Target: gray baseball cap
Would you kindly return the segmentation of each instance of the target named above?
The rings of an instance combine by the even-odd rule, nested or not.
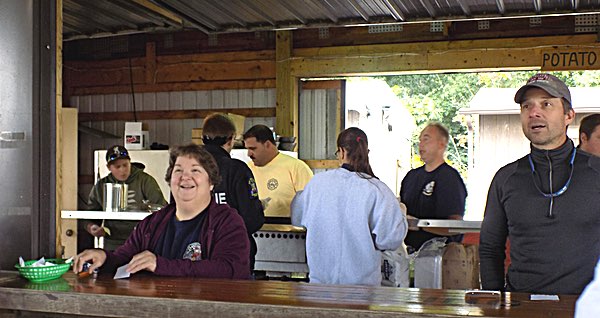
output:
[[[515,102],[520,104],[523,100],[526,92],[529,88],[536,87],[542,89],[552,96],[558,98],[563,98],[568,104],[567,108],[572,109],[571,96],[569,89],[565,83],[561,80],[555,76],[550,74],[544,73],[538,73],[530,78],[525,85],[520,88],[516,93],[514,99]]]

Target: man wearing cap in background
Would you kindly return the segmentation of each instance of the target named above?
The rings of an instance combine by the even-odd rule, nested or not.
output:
[[[596,129],[600,124],[600,114],[593,114],[587,116],[582,119],[580,123],[579,136],[580,146],[579,144],[580,149],[596,156],[600,156],[600,129]]]
[[[87,210],[102,211],[103,194],[104,184],[109,183],[128,184],[128,206],[135,208],[137,206],[141,209],[149,204],[156,204],[162,207],[167,203],[157,182],[153,177],[143,171],[144,165],[140,163],[131,163],[129,153],[125,147],[119,145],[115,145],[108,148],[106,155],[107,167],[110,172],[107,176],[99,180],[92,189],[89,195],[87,206]],[[137,223],[137,221],[106,220],[103,226],[87,221],[85,225],[87,232],[96,237],[105,236],[104,244],[104,248],[108,250],[113,250],[124,243]],[[165,167],[169,164],[165,161]]]
[[[303,190],[305,185],[309,182],[313,175],[312,170],[302,161],[298,159],[279,152],[277,148],[273,131],[268,127],[264,125],[255,125],[248,130],[243,136],[246,149],[248,150],[248,156],[253,160],[247,164],[252,171],[256,179],[259,193],[259,197],[265,207],[264,214],[268,219],[268,223],[284,223],[291,224],[290,213],[290,208],[291,202],[297,192]]]
[[[489,190],[480,239],[480,259],[482,288],[487,289],[550,294],[579,294],[593,278],[595,265],[600,253],[600,159],[576,148],[566,134],[567,128],[575,116],[568,87],[558,78],[549,74],[537,74],[518,90],[514,100],[520,104],[520,117],[524,134],[530,141],[531,152],[520,159],[503,167],[496,173]],[[505,275],[504,263],[506,238],[510,239],[510,254],[511,262]]]
[[[213,192],[217,204],[227,204],[237,210],[244,220],[250,243],[250,271],[254,270],[255,256],[257,252],[257,246],[252,234],[259,230],[264,223],[264,215],[263,208],[260,202],[257,187],[253,174],[247,165],[242,161],[237,159],[231,158],[230,153],[233,147],[234,137],[236,133],[235,126],[232,120],[224,114],[216,113],[206,117],[203,122],[203,141],[205,148],[215,159],[219,168],[219,173],[221,177],[221,182],[214,186]]]

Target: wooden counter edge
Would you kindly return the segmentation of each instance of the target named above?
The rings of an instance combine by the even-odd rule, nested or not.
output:
[[[218,316],[222,318],[229,317],[304,317],[308,318],[323,317],[415,317],[415,313],[405,313],[389,311],[375,311],[356,309],[310,307],[287,305],[244,303],[221,301],[179,299],[152,297],[98,294],[83,294],[75,292],[46,291],[4,287],[0,287],[0,309],[23,311],[38,313],[49,313],[91,316],[132,317],[148,317],[148,312],[157,317],[192,316]],[[440,315],[419,314],[418,317],[440,317]]]

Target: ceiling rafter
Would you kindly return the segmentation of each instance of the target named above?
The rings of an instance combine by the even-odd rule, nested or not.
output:
[[[384,3],[390,12],[393,17],[397,20],[404,21],[407,19],[401,9],[394,0],[383,0]]]
[[[224,4],[228,3],[226,2],[211,2],[210,5],[211,6],[222,15],[225,15],[239,25],[245,27],[247,26],[247,23],[245,22],[239,17],[235,14],[230,9],[226,8]]]
[[[253,14],[259,17],[263,20],[267,22],[271,25],[274,26],[276,25],[276,21],[269,16],[270,15],[265,14],[251,2],[250,2],[243,1],[239,2],[239,5],[249,11]]]
[[[153,3],[148,0],[130,0],[133,4],[143,8],[150,12],[159,16],[161,20],[170,25],[177,26],[183,25],[183,21],[181,17]]]
[[[99,1],[94,3],[94,15],[101,15],[106,18],[111,19],[120,23],[130,29],[138,29],[138,26],[132,22],[128,22],[128,15],[132,15],[136,16],[141,20],[148,19],[148,17],[143,16],[129,10],[123,10],[119,5],[112,2],[101,2]],[[150,20],[154,24],[161,25],[161,23],[156,23],[156,21]],[[121,10],[114,10],[111,8],[121,8]]]
[[[352,7],[365,21],[369,21],[370,19],[369,15],[368,14],[356,1],[357,0],[348,0],[349,3]]]
[[[505,5],[504,0],[496,0],[496,5],[498,9],[499,14],[504,15],[506,13],[506,9]]]
[[[281,7],[282,7],[287,11],[294,16],[294,18],[304,25],[307,25],[307,20],[301,16],[303,15],[298,12],[298,11],[289,6],[289,3],[288,3],[284,1],[280,3]]]
[[[536,14],[540,14],[542,10],[542,0],[533,0],[534,9],[536,13]]]
[[[147,0],[120,0],[116,1],[114,0],[110,3],[118,8],[122,6],[136,13],[140,18],[149,20],[158,26],[169,26],[175,28],[181,28],[184,23],[183,19],[171,12],[165,10],[152,3],[146,4]]]
[[[68,8],[63,8],[63,12],[71,16],[77,21],[80,21],[77,23],[85,23],[89,26],[91,26],[94,28],[103,32],[108,32],[112,31],[111,29],[104,24],[101,23],[96,21],[93,17],[79,12],[76,12]],[[83,17],[86,20],[82,20]]]
[[[320,1],[322,0],[312,0],[311,3],[312,3],[316,6],[321,9],[328,19],[334,23],[338,23],[339,19],[338,18],[334,13],[331,6],[328,2],[327,0],[322,1],[326,3],[324,4]]]
[[[190,15],[189,12],[194,10],[184,3],[176,2],[169,1],[169,5],[165,1],[159,0],[154,0],[155,3],[163,8],[176,14],[184,19],[194,27],[203,32],[207,34],[211,33],[211,29],[215,30],[219,28],[215,21],[206,20]],[[175,3],[175,6],[170,5]]]
[[[457,1],[463,12],[465,16],[469,17],[470,15],[471,17],[471,11],[469,5],[463,0],[457,0]]]
[[[579,0],[571,0],[571,6],[572,10],[578,10],[579,4]]]
[[[432,19],[437,17],[437,13],[435,9],[428,0],[420,0],[420,2],[424,7]]]

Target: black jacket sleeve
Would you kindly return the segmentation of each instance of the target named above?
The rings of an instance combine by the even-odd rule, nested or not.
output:
[[[483,220],[480,235],[480,245],[479,249],[480,259],[480,271],[482,288],[492,290],[504,290],[505,286],[505,271],[504,264],[505,258],[506,242],[508,234],[508,227],[506,214],[502,202],[502,186],[506,181],[509,174],[506,167],[498,172],[491,183],[489,191]]]
[[[263,208],[258,196],[258,192],[253,174],[246,164],[240,161],[235,163],[234,167],[235,173],[232,174],[233,180],[229,184],[228,194],[230,194],[231,206],[237,209],[244,221],[248,233],[251,234],[257,231],[261,228],[265,221]]]

